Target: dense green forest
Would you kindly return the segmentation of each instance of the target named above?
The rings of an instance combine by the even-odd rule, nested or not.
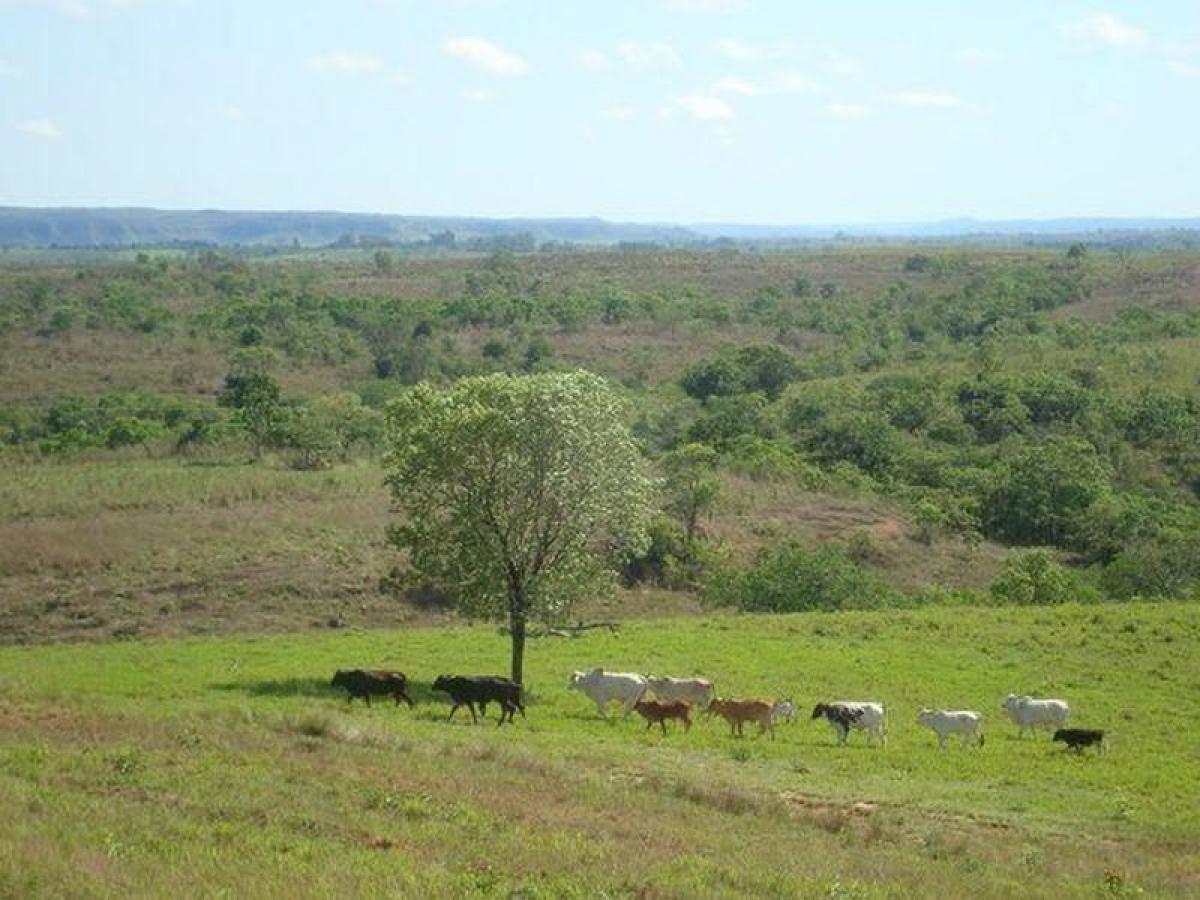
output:
[[[111,559],[33,567],[29,549],[61,538],[61,517],[140,507],[178,515],[211,507],[214,478],[227,502],[273,504],[316,495],[331,504],[359,504],[382,522],[377,473],[386,403],[420,381],[445,384],[471,374],[586,368],[622,387],[635,433],[660,475],[660,510],[649,552],[626,567],[622,587],[649,602],[715,603],[768,611],[946,602],[1037,603],[1195,597],[1200,583],[1200,254],[1184,251],[1110,252],[1075,244],[1066,251],[925,247],[775,253],[631,251],[405,257],[384,250],[263,257],[210,251],[44,255],[0,269],[0,517],[13,549],[0,557],[4,593],[71,593],[70,580],[91,567],[143,576],[143,587],[170,577],[147,560],[123,569]],[[358,571],[376,603],[411,603],[414,585],[397,585],[384,550],[326,554],[298,542],[294,551],[324,568]],[[79,497],[100,489],[93,510]],[[208,479],[198,498],[185,486]]]

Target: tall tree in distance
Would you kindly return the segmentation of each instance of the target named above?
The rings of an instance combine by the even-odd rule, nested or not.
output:
[[[507,620],[512,640],[511,677],[521,684],[528,620],[560,618],[581,598],[612,585],[611,571],[630,555],[644,551],[653,489],[643,456],[626,427],[621,400],[601,377],[579,371],[521,376],[502,374],[461,380],[444,391],[423,382],[388,406],[387,480],[403,518],[389,532],[390,542],[407,553],[411,576],[445,590],[457,607],[468,615]]]

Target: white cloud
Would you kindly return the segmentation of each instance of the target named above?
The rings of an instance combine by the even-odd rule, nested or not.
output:
[[[772,80],[770,87],[771,92],[785,94],[807,94],[819,92],[821,88],[819,84],[803,73],[794,71],[784,71],[776,74]]]
[[[1063,31],[1070,38],[1096,46],[1103,46],[1121,49],[1143,49],[1149,44],[1149,37],[1146,31],[1111,13],[1099,13],[1064,26]]]
[[[725,13],[734,11],[744,6],[744,0],[666,0],[666,7],[672,11],[694,13]]]
[[[144,6],[144,0],[28,0],[29,5],[37,6],[79,21],[91,21],[106,13],[117,13],[136,10]],[[14,4],[17,0],[0,0],[0,7]]]
[[[528,62],[520,56],[484,38],[467,36],[446,39],[442,46],[446,53],[482,71],[501,76],[517,76],[526,74],[530,68]]]
[[[892,99],[898,104],[913,108],[936,109],[955,109],[962,108],[967,104],[957,95],[941,89],[931,88],[916,88],[894,93]]]
[[[226,104],[219,107],[218,111],[221,116],[231,121],[237,122],[244,121],[247,115],[243,109],[235,105],[230,104]]]
[[[714,83],[712,90],[716,93],[735,94],[745,96],[755,96],[763,92],[759,85],[745,79],[735,76],[726,76]]]
[[[735,115],[734,109],[724,100],[717,97],[704,95],[678,97],[675,102],[678,107],[695,119],[701,121],[727,121],[733,119]]]
[[[465,100],[475,103],[483,103],[491,101],[494,96],[493,92],[486,88],[467,88],[460,91],[460,96]]]
[[[1200,63],[1183,60],[1172,59],[1167,62],[1168,69],[1175,75],[1179,77],[1190,78],[1200,77]]]
[[[980,47],[969,47],[958,50],[953,57],[961,64],[969,66],[984,66],[993,64],[999,61],[1001,57],[998,51],[990,48]]]
[[[662,41],[640,42],[627,40],[619,43],[617,47],[618,54],[628,67],[636,71],[654,71],[679,68],[683,64],[679,54],[671,44]]]
[[[320,72],[350,75],[373,75],[382,74],[387,71],[387,66],[381,58],[370,53],[342,50],[340,49],[309,57],[308,64],[311,69]]]
[[[606,71],[612,68],[612,60],[605,54],[595,49],[584,49],[575,54],[575,63],[582,69],[595,72]]]
[[[735,39],[726,38],[715,41],[712,46],[715,52],[731,61],[744,63],[757,62],[766,58],[770,52],[767,48],[760,45],[749,44]]]
[[[783,71],[776,74],[765,82],[753,81],[737,76],[725,76],[713,84],[711,92],[718,94],[754,96],[808,94],[820,92],[821,88],[815,81],[802,73],[793,71]]]
[[[624,106],[619,105],[605,108],[601,113],[602,118],[612,121],[625,121],[631,119],[635,114],[635,108],[628,106]]]
[[[839,77],[855,77],[862,74],[862,66],[857,60],[839,53],[827,53],[820,64],[823,71],[831,75]]]
[[[2,59],[0,59],[0,77],[11,77],[16,78],[21,77],[23,73],[21,69],[9,63]]]
[[[826,112],[832,117],[845,120],[851,120],[864,118],[871,113],[871,108],[863,104],[853,103],[833,102],[826,105]]]
[[[62,137],[62,131],[53,121],[47,118],[23,120],[15,125],[16,130],[30,137],[43,140],[56,140]]]

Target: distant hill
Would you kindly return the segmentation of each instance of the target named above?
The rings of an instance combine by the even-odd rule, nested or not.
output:
[[[768,240],[854,238],[952,238],[1006,236],[1054,237],[1152,231],[1200,230],[1200,217],[1190,218],[1076,218],[989,220],[962,218],[925,222],[770,225],[727,223],[701,223],[689,225],[691,230],[705,237],[726,237],[738,240]]]
[[[682,245],[728,240],[764,244],[835,240],[1020,241],[1056,243],[1077,236],[1106,241],[1200,235],[1200,218],[1067,218],[1044,220],[980,220],[965,218],[932,222],[813,225],[772,225],[728,223],[671,224],[613,222],[596,217],[504,219],[297,211],[164,210],[145,208],[40,208],[0,207],[0,246],[28,248],[193,245],[271,247],[297,244],[308,247],[345,243],[357,245],[430,243],[445,247],[511,244],[517,250],[548,242],[600,245],[639,243]]]
[[[296,243],[303,246],[331,245],[339,241],[413,243],[451,232],[456,242],[507,237],[601,245],[630,242],[691,243],[699,236],[688,229],[671,225],[614,223],[599,218],[501,219],[292,211],[278,212],[204,210],[183,211],[142,208],[36,208],[0,207],[0,246],[28,247],[98,247],[188,244],[282,246]]]

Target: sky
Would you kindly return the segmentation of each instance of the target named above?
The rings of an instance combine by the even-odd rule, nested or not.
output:
[[[821,0],[312,0],[0,0],[0,205],[149,206],[166,208],[300,209],[477,216],[601,216],[615,220],[803,224],[911,222],[961,217],[996,219],[1074,216],[1200,216],[1200,0],[1091,3],[1072,0]]]

